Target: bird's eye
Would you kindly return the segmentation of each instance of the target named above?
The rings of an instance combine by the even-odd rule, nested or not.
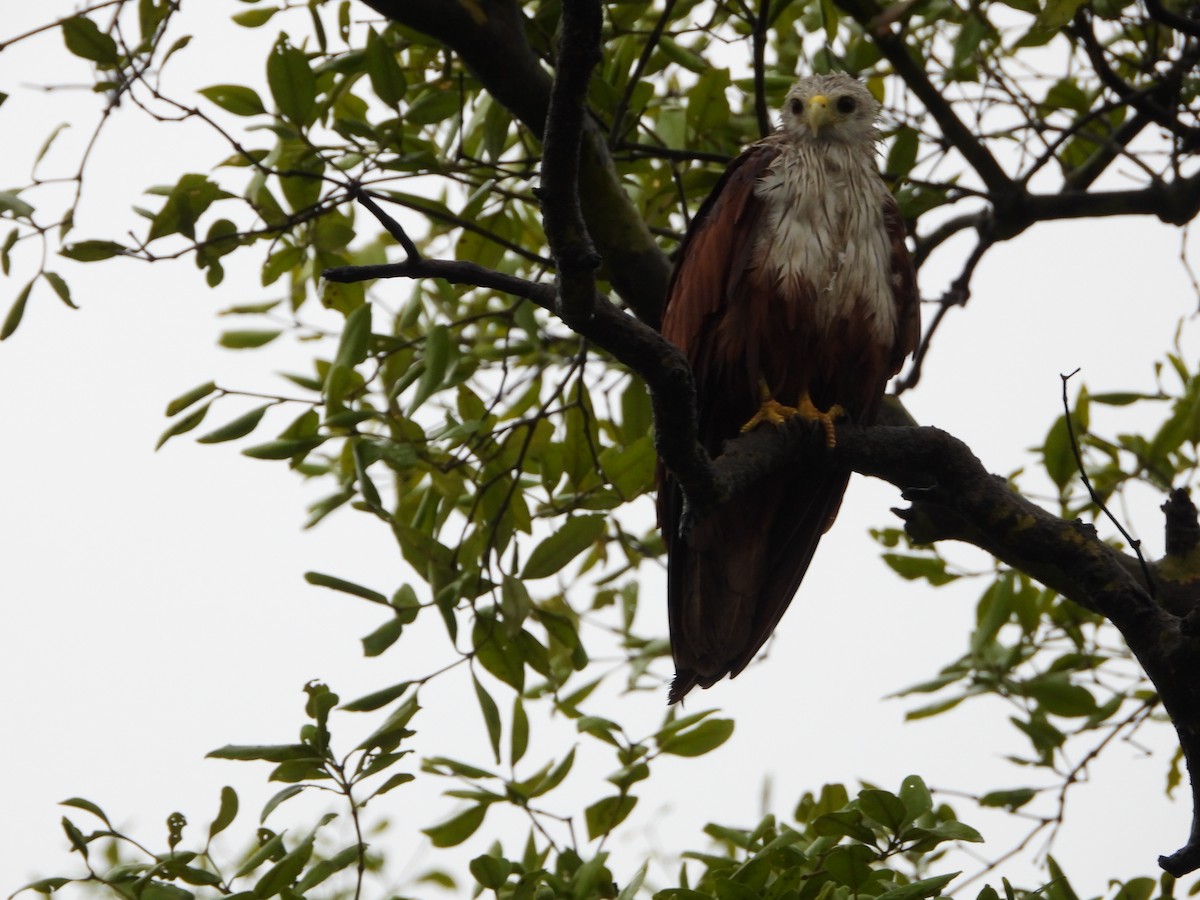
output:
[[[856,102],[854,98],[850,96],[842,96],[837,100],[836,107],[839,112],[843,114],[850,114],[856,109]]]
[[[793,98],[790,103],[791,112],[795,115],[800,116],[803,112],[804,106],[803,101],[797,98]]]

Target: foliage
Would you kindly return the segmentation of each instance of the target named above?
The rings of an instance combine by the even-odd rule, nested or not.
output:
[[[322,272],[346,266],[383,267],[406,256],[456,260],[539,283],[555,273],[536,196],[541,134],[506,91],[439,38],[346,0],[277,6],[251,0],[232,19],[244,29],[278,28],[263,64],[265,90],[220,80],[187,97],[168,92],[162,74],[189,43],[168,0],[116,0],[52,23],[67,52],[92,64],[102,133],[119,102],[221,134],[228,154],[168,185],[151,186],[136,236],[74,233],[75,209],[88,201],[89,158],[67,177],[75,195],[58,207],[43,173],[0,195],[0,267],[18,283],[0,337],[12,337],[35,293],[75,304],[87,277],[70,263],[190,257],[214,287],[234,254],[258,261],[263,299],[222,311],[242,323],[223,332],[221,345],[250,351],[289,336],[308,342],[313,364],[272,397],[209,381],[170,400],[160,445],[195,431],[203,444],[249,439],[244,455],[287,466],[328,488],[310,510],[309,527],[334,513],[367,515],[389,530],[411,571],[409,582],[374,589],[336,573],[307,573],[308,582],[378,606],[380,625],[362,640],[366,655],[383,655],[432,618],[450,638],[444,664],[342,705],[341,710],[379,717],[368,738],[336,753],[328,720],[340,700],[326,685],[308,684],[307,719],[295,744],[223,747],[213,757],[274,763],[271,779],[285,784],[260,817],[303,792],[330,791],[347,811],[352,839],[331,839],[328,816],[301,835],[261,827],[242,857],[222,859],[210,842],[236,820],[237,796],[228,789],[202,844],[184,837],[182,816],[169,823],[166,850],[140,846],[86,799],[66,802],[101,820],[94,832],[63,822],[90,880],[130,898],[357,896],[384,852],[363,839],[363,808],[417,778],[448,778],[460,811],[422,829],[437,849],[460,845],[508,808],[528,822],[522,851],[498,842],[449,882],[506,897],[630,897],[648,890],[647,868],[616,886],[605,841],[632,812],[662,756],[695,757],[721,746],[735,726],[711,711],[666,717],[641,738],[588,706],[600,688],[662,691],[663,627],[638,617],[640,571],[663,552],[649,515],[656,460],[651,405],[644,383],[527,298],[438,281],[324,282]],[[1125,2],[916,3],[891,8],[900,30],[864,28],[883,11],[865,4],[788,0],[768,6],[669,0],[607,4],[604,52],[587,97],[610,167],[628,200],[590,204],[589,223],[609,264],[601,280],[651,321],[655,302],[623,286],[613,244],[636,241],[634,220],[670,247],[737,148],[756,138],[798,69],[849,68],[887,103],[885,167],[909,223],[919,264],[956,233],[974,230],[979,240],[932,322],[965,300],[973,267],[988,247],[1044,218],[1115,214],[1101,186],[1115,160],[1136,162],[1122,211],[1191,218],[1166,187],[1194,179],[1197,39]],[[1054,808],[1034,818],[1035,832],[1061,823],[1068,788],[1107,743],[1154,718],[1157,699],[1106,621],[1001,565],[987,574],[966,654],[906,694],[938,694],[909,717],[935,716],[983,694],[1004,698],[1031,750],[1019,763],[1050,778],[977,797],[981,806],[1020,810],[1042,795]],[[920,898],[939,894],[955,876],[936,869],[949,843],[980,839],[913,776],[894,794],[868,785],[854,799],[838,784],[802,799],[790,825],[768,818],[750,830],[709,825],[710,850],[693,853],[661,898]],[[1080,393],[1072,414],[1080,438],[1073,443],[1065,417],[1051,428],[1041,453],[1064,517],[1098,517],[1099,505],[1138,480],[1163,490],[1189,480],[1195,468],[1200,378],[1174,353],[1166,370],[1180,381],[1156,395]],[[486,764],[411,746],[422,721],[421,690],[451,672],[465,673],[487,735]],[[526,757],[531,731],[560,715],[613,761],[604,785],[583,808],[561,811],[550,802],[576,760],[574,746],[536,764]],[[902,576],[940,585],[963,576],[934,549],[909,547],[899,530],[882,530],[887,561]],[[1088,429],[1091,406],[1170,403],[1157,433],[1103,438]],[[545,0],[520,7],[532,58],[552,61],[560,4]],[[1097,498],[1075,486],[1074,445],[1082,447]],[[1155,882],[1138,878],[1118,896],[1149,899]],[[604,175],[586,169],[584,191],[605,197]],[[1052,894],[1075,896],[1051,861]],[[60,876],[29,886],[48,894],[68,883]],[[484,14],[488,4],[460,3],[453,14]]]

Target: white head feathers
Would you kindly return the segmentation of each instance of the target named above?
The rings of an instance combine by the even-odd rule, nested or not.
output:
[[[788,91],[782,111],[781,133],[791,139],[805,141],[834,141],[849,144],[862,144],[873,145],[880,137],[874,123],[881,106],[861,82],[843,73],[831,73],[802,78]]]

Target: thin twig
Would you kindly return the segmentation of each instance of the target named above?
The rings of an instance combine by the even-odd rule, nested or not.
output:
[[[352,185],[349,191],[350,195],[372,214],[384,227],[403,249],[410,260],[418,261],[422,259],[421,253],[401,225],[375,202],[370,193],[364,190],[358,185]]]
[[[1077,369],[1066,375],[1060,374],[1064,412],[1070,443],[1081,479],[1087,490],[1092,501],[1107,517],[1115,526],[1134,552],[1139,563],[1151,599],[1157,602],[1156,588],[1147,563],[1141,551],[1141,541],[1133,537],[1110,511],[1107,506],[1100,498],[1094,488],[1086,471],[1081,451],[1073,425],[1067,390],[1068,381],[1081,370]]]
[[[770,0],[760,0],[759,11],[753,24],[753,60],[756,115],[760,137],[764,137],[771,133],[772,129],[765,91],[765,54],[770,8]]]
[[[641,79],[643,73],[660,41],[667,22],[670,18],[672,10],[677,0],[667,0],[663,11],[647,39],[640,56],[630,76],[623,94],[614,112],[609,139],[610,148],[614,149],[620,144],[626,118],[633,93]]]

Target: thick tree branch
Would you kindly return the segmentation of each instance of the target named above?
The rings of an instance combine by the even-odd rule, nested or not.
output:
[[[1156,688],[1177,730],[1192,784],[1193,824],[1187,844],[1176,853],[1159,857],[1160,866],[1178,877],[1200,868],[1200,696],[1200,638],[1190,628],[1200,596],[1200,575],[1193,564],[1187,594],[1191,612],[1182,616],[1156,603],[1141,581],[1137,562],[1103,542],[1090,525],[1062,520],[1020,496],[1000,477],[989,474],[965,444],[943,431],[927,427],[860,427],[844,423],[837,428],[837,445],[828,458],[833,464],[884,479],[899,487],[912,507],[900,513],[912,540],[923,543],[949,539],[970,542],[1115,624]],[[795,465],[796,455],[823,454],[823,433],[809,422],[798,421],[780,429],[761,428],[730,443],[713,467],[723,493],[730,494],[786,465]],[[1194,507],[1188,526],[1194,527]]]
[[[386,17],[435,38],[457,53],[477,80],[533,134],[540,138],[545,131],[553,80],[528,42],[524,15],[516,0],[489,0],[485,3],[447,2],[443,0],[363,0],[369,6]],[[580,178],[581,205],[589,233],[604,259],[606,275],[619,295],[644,321],[657,325],[670,275],[670,264],[621,185],[607,147],[606,137],[590,119],[583,126]]]
[[[1194,38],[1200,38],[1200,21],[1182,16],[1173,12],[1165,7],[1161,0],[1145,0],[1145,6],[1151,17],[1160,23]]]
[[[581,133],[587,114],[586,97],[591,71],[600,59],[602,12],[596,0],[564,0],[556,72],[543,140],[543,155],[539,196],[545,233],[558,268],[558,314],[573,328],[591,318],[595,299],[595,271],[600,262],[587,230],[580,207],[579,184]]]

